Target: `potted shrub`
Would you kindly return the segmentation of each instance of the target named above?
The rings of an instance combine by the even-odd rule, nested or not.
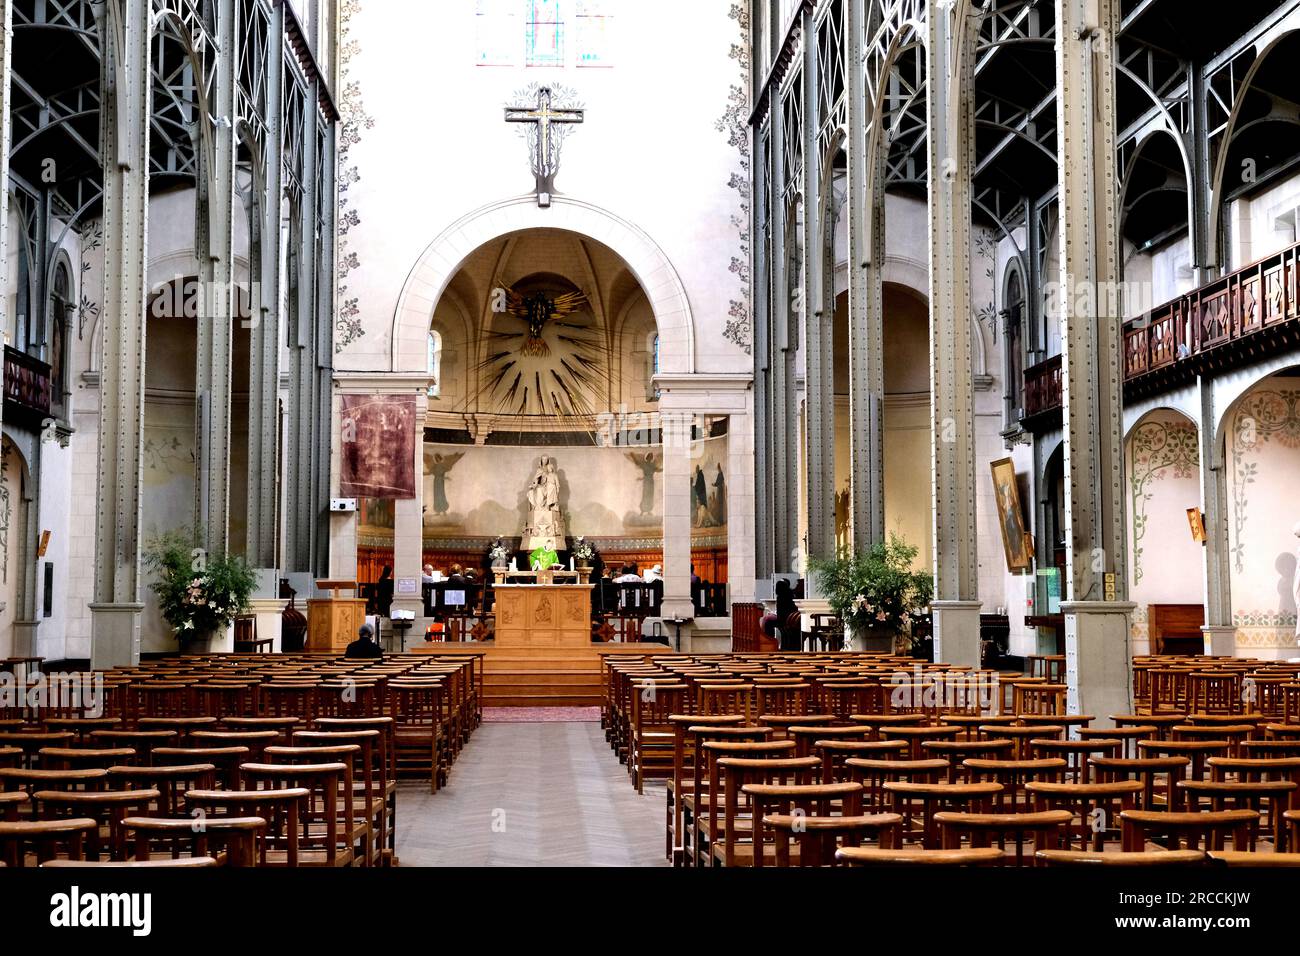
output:
[[[202,653],[210,649],[216,636],[227,629],[236,616],[246,611],[257,580],[255,572],[239,557],[226,554],[208,555],[197,545],[200,535],[191,531],[172,531],[155,537],[148,543],[144,556],[145,567],[157,575],[150,587],[157,597],[162,616],[172,628],[183,651]]]
[[[855,649],[895,652],[901,639],[910,645],[913,619],[927,609],[933,597],[933,578],[929,572],[912,570],[919,551],[898,537],[892,534],[887,542],[878,543],[866,552],[855,554],[842,553],[832,558],[810,560],[810,571],[815,575],[819,589],[845,627],[847,644]]]

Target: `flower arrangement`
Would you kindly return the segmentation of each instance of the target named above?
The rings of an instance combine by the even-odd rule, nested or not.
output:
[[[572,552],[575,559],[583,563],[590,563],[594,558],[596,554],[595,547],[585,540],[585,536],[578,536],[575,540]]]
[[[158,576],[150,587],[157,597],[161,613],[183,644],[224,629],[238,615],[246,610],[257,580],[254,571],[238,556],[223,555],[209,556],[197,545],[200,535],[190,531],[173,531],[157,536],[149,542],[144,557],[145,566]]]
[[[847,626],[856,631],[870,629],[902,634],[910,632],[914,617],[927,609],[933,597],[933,579],[931,573],[913,570],[912,565],[919,552],[899,537],[891,535],[888,542],[879,543],[866,552],[854,555],[842,554],[832,559],[811,559],[809,568],[816,576],[821,593],[826,597],[835,613]]]

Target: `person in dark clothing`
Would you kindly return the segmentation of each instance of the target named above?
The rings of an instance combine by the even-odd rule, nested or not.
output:
[[[767,637],[776,637],[779,630],[781,651],[802,651],[801,615],[794,600],[794,592],[787,580],[781,579],[776,584],[775,590],[776,600],[776,611],[763,617],[761,625]]]
[[[347,646],[344,657],[351,659],[371,659],[383,657],[383,651],[374,639],[374,632],[369,624],[363,624],[358,630],[358,639]]]
[[[381,615],[386,616],[390,614],[394,591],[393,570],[391,566],[385,566],[377,583],[376,600],[376,612]]]

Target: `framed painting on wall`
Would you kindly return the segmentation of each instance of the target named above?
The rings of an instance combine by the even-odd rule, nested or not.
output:
[[[1030,569],[1033,557],[1031,539],[1027,531],[1020,499],[1014,463],[1009,457],[991,463],[991,468],[998,515],[1008,570],[1015,573],[1024,573]]]

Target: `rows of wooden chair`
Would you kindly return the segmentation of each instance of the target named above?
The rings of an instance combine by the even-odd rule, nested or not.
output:
[[[883,654],[650,655],[606,660],[604,721],[607,737],[639,790],[650,777],[666,778],[665,853],[677,865],[765,866],[859,864],[1141,865],[1146,863],[1300,865],[1300,718],[1272,717],[1256,711],[1218,712],[1213,706],[1176,713],[1110,715],[1111,727],[1095,727],[1094,716],[1066,713],[1064,689],[1039,676],[966,670]]]
[[[13,701],[0,717],[0,862],[11,867],[38,865],[139,865],[352,866],[390,865],[396,861],[396,787],[399,776],[425,776],[434,792],[446,782],[456,757],[481,719],[481,677],[474,659],[419,656],[362,661],[317,657],[211,657],[171,659],[102,673],[103,696],[82,699],[52,690]]]
[[[1300,721],[1300,663],[1229,657],[1154,656],[1134,658],[1134,700],[1137,713],[1172,714],[1193,712],[1228,715],[1256,712],[1269,719],[1290,723]]]

